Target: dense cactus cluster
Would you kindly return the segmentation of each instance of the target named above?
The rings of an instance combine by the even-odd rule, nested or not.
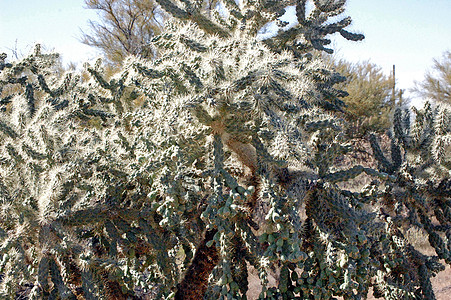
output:
[[[149,46],[159,55],[153,61],[129,57],[117,74],[107,79],[99,61],[92,65],[86,64],[84,72],[59,75],[56,54],[41,54],[39,47],[31,55],[19,62],[7,62],[5,56],[0,56],[0,297],[8,299],[246,299],[250,265],[257,270],[262,286],[260,299],[330,299],[338,295],[348,299],[363,299],[372,286],[376,296],[388,299],[403,298],[434,299],[429,277],[443,269],[440,259],[451,263],[450,107],[429,107],[415,112],[416,119],[411,125],[409,112],[399,110],[395,112],[391,149],[385,154],[374,135],[371,139],[372,152],[379,163],[377,170],[357,165],[347,169],[337,169],[336,159],[352,150],[341,129],[342,121],[337,114],[344,109],[340,97],[346,93],[332,87],[343,79],[310,53],[314,49],[327,51],[327,34],[338,33],[350,40],[364,38],[345,30],[351,19],[329,22],[342,13],[345,1],[313,1],[312,10],[306,13],[306,1],[215,1],[217,9],[205,14],[204,1],[156,0],[171,16],[162,34],[154,38]],[[297,25],[287,30],[281,28],[272,38],[260,40],[258,33],[262,26],[278,19],[288,5],[296,5]],[[427,256],[415,249],[403,235],[409,225],[424,229],[438,256]],[[360,191],[343,190],[337,183],[354,179],[363,172],[375,179]],[[268,285],[268,271],[277,268],[279,275],[275,286]]]

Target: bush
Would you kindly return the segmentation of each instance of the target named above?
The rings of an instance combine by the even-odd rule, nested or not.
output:
[[[105,79],[101,63],[87,64],[84,76],[70,73],[61,78],[53,74],[57,55],[41,53],[39,47],[23,61],[8,63],[2,55],[0,62],[1,115],[0,120],[0,186],[1,294],[2,298],[97,299],[153,298],[158,299],[245,299],[249,264],[257,270],[263,286],[260,299],[329,299],[337,295],[349,299],[364,297],[372,285],[376,295],[388,298],[434,298],[429,278],[442,269],[439,258],[450,264],[450,159],[445,155],[449,144],[450,116],[448,107],[418,111],[412,128],[406,112],[396,111],[390,154],[383,153],[375,136],[371,140],[372,151],[379,164],[377,170],[357,165],[339,171],[334,164],[335,159],[352,150],[341,132],[342,122],[333,112],[342,110],[341,92],[332,86],[343,79],[308,53],[314,49],[328,51],[326,35],[337,32],[350,40],[363,38],[345,30],[350,18],[329,24],[326,19],[343,11],[344,1],[316,1],[312,13],[305,15],[305,1],[297,1],[298,25],[261,42],[257,34],[262,25],[279,17],[291,1],[247,2],[238,7],[234,1],[223,1],[229,16],[213,13],[211,19],[200,13],[199,1],[177,1],[159,0],[160,5],[175,17],[167,24],[165,32],[153,39],[152,45],[158,48],[159,58],[152,62],[130,57],[113,78]],[[425,230],[438,256],[426,256],[414,249],[404,237],[401,228],[414,225]],[[338,183],[352,179],[362,173],[372,176],[375,180],[360,191],[352,192],[339,188]],[[278,267],[280,276],[276,287],[267,287],[267,271]],[[445,240],[437,232],[446,232]]]

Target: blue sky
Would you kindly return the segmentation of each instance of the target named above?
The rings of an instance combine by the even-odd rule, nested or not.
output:
[[[78,42],[81,36],[81,30],[89,31],[88,20],[97,18],[96,14],[93,10],[84,9],[84,0],[0,0],[0,52],[6,52],[10,58],[12,53],[10,49],[15,49],[17,39],[17,48],[22,54],[27,55],[31,50],[36,42],[40,43],[49,50],[53,49],[61,54],[65,63],[72,61],[79,62],[95,58],[97,53],[94,49]]]
[[[451,0],[348,0],[346,15],[350,15],[354,19],[350,29],[365,34],[366,38],[363,42],[349,42],[340,37],[334,38],[334,47],[337,51],[337,56],[353,61],[361,61],[369,59],[382,67],[386,74],[390,74],[393,64],[396,65],[397,79],[399,88],[408,89],[413,87],[413,82],[422,80],[425,72],[432,66],[432,59],[441,57],[442,53],[447,50],[451,50]],[[84,8],[84,0],[0,0],[0,52],[5,52],[11,57],[11,49],[15,48],[17,39],[17,49],[24,54],[28,53],[36,41],[50,49],[54,49],[62,54],[64,62],[74,61],[79,62],[93,59],[99,54],[93,49],[80,43],[81,30],[90,31],[87,22],[90,18],[94,20],[98,17],[95,12]]]
[[[335,47],[338,51],[338,55],[352,61],[356,61],[369,59],[382,67],[386,74],[390,74],[393,64],[396,64],[396,76],[399,87],[405,89],[413,88],[413,81],[422,81],[426,71],[431,68],[433,63],[432,59],[441,57],[444,51],[451,50],[451,0],[349,0],[346,13],[353,18],[353,24],[349,27],[366,35],[364,41],[356,43],[347,41],[341,38],[335,38]]]

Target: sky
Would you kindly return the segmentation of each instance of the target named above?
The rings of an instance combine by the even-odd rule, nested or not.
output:
[[[332,47],[336,50],[337,56],[354,62],[369,60],[382,68],[387,76],[391,73],[392,65],[396,65],[396,75],[398,87],[406,90],[405,95],[417,101],[409,91],[414,85],[414,81],[422,81],[425,73],[433,66],[433,58],[440,58],[444,51],[451,50],[451,0],[348,0],[346,15],[352,16],[353,24],[348,28],[355,32],[363,33],[366,37],[363,42],[349,42],[338,36],[334,37]],[[25,55],[29,53],[36,42],[41,43],[46,49],[61,52],[64,63],[75,62],[79,64],[96,58],[99,54],[96,50],[79,42],[83,32],[89,32],[88,20],[98,20],[96,11],[85,9],[83,0],[0,0],[0,52],[5,52],[12,58],[12,49],[17,49],[19,53]],[[294,12],[289,10],[287,15]]]
[[[80,42],[82,31],[89,32],[88,19],[96,20],[97,16],[96,12],[91,10],[85,9],[84,0],[0,0],[0,52],[6,53],[9,57],[13,57],[12,53],[12,49],[17,49],[22,55],[26,55],[32,51],[35,43],[39,43],[47,50],[54,50],[62,55],[63,60],[66,64],[70,62],[82,62],[93,59],[99,55],[96,50]]]
[[[335,45],[334,49],[338,49],[338,55],[348,60],[355,61],[370,60],[383,68],[385,74],[389,75],[393,65],[396,65],[396,77],[398,87],[406,90],[406,96],[410,95],[408,90],[414,86],[414,81],[422,81],[426,72],[432,69],[434,58],[440,59],[445,51],[451,51],[451,0],[349,0],[346,13],[353,18],[353,23],[349,28],[366,36],[362,42],[351,42],[339,37],[335,38]],[[414,98],[414,94],[409,97]]]

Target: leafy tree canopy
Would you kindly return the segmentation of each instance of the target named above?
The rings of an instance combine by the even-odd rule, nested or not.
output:
[[[343,82],[336,86],[349,94],[342,99],[346,105],[345,112],[346,119],[350,122],[347,131],[351,136],[364,136],[372,132],[382,133],[391,128],[392,122],[391,118],[396,107],[401,107],[405,105],[405,100],[400,96],[402,92],[396,89],[395,80],[394,76],[386,76],[380,67],[375,64],[368,61],[352,63],[342,59],[336,59],[332,57],[325,57],[338,72],[347,79]]]

